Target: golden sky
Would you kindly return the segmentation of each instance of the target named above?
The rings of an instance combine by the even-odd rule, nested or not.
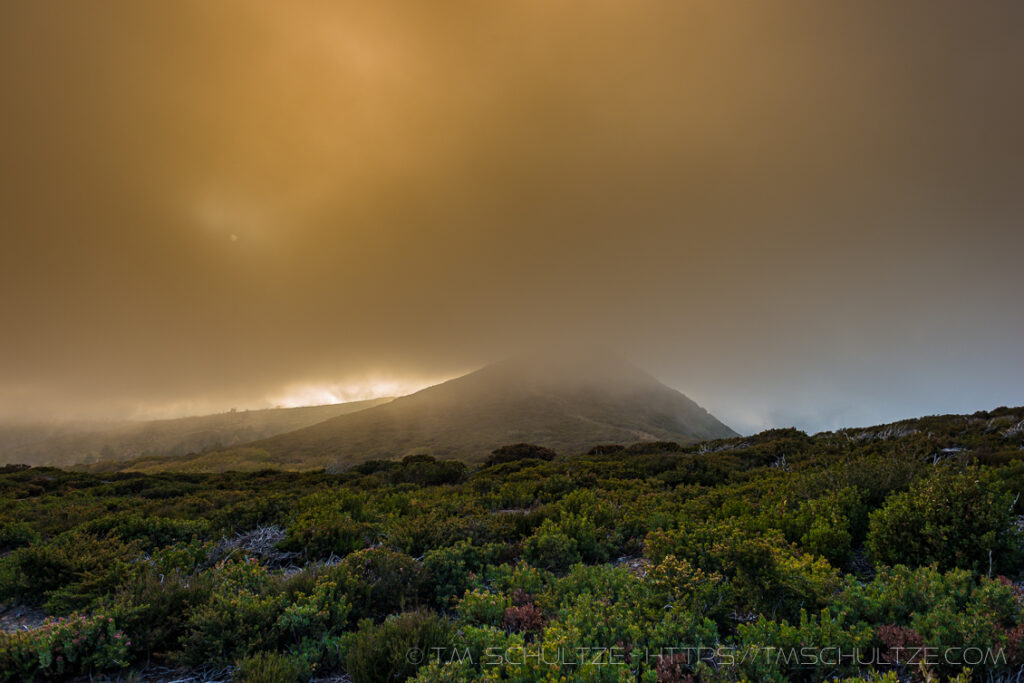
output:
[[[175,413],[270,405],[304,396],[352,396],[411,388],[473,368],[528,344],[593,340],[613,346],[741,431],[782,423],[813,429],[1024,402],[1024,270],[1024,5],[1018,2],[581,0],[350,2],[233,0],[0,2],[0,415],[61,417]]]

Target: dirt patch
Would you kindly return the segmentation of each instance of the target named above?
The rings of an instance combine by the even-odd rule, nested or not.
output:
[[[41,610],[20,606],[8,606],[0,605],[0,631],[9,633],[34,630],[42,626],[46,616]]]
[[[617,560],[614,566],[626,568],[629,572],[642,579],[646,577],[652,564],[650,560],[642,557],[622,557]]]

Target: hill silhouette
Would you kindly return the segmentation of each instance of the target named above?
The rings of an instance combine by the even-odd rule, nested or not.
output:
[[[419,453],[473,462],[485,459],[496,446],[520,442],[536,443],[563,453],[582,452],[598,443],[666,440],[684,443],[735,436],[735,432],[687,397],[626,362],[606,354],[584,354],[574,357],[522,357],[495,363],[471,373],[363,411],[331,418],[315,425],[250,443],[245,447],[268,453],[270,461],[279,460],[314,467],[345,466],[372,459],[391,459]]]
[[[386,398],[319,406],[228,412],[210,415],[138,422],[127,421],[110,424],[95,423],[19,426],[0,429],[0,464],[7,463],[66,465],[97,461],[118,461],[147,456],[178,456],[211,449],[230,447],[308,426],[339,415],[376,406],[392,399]]]

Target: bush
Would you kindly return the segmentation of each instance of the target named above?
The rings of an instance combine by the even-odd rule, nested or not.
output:
[[[510,606],[504,612],[502,623],[507,630],[524,633],[536,633],[541,631],[547,623],[544,613],[531,602],[525,604]]]
[[[856,621],[875,626],[883,642],[901,639],[919,639],[926,647],[943,649],[962,648],[1001,648],[1011,664],[1015,663],[1015,639],[1019,639],[1024,593],[1008,580],[979,577],[966,570],[956,569],[943,572],[934,567],[911,569],[904,566],[882,568],[871,582],[863,584],[848,576],[829,609],[833,614],[850,622]],[[957,669],[956,659],[946,662],[943,657],[944,672],[948,674]],[[981,668],[993,667],[994,662],[986,662]]]
[[[186,631],[188,617],[192,610],[208,601],[217,578],[213,572],[207,572],[196,575],[177,570],[164,573],[151,566],[135,580],[123,586],[110,598],[105,600],[104,610],[115,617],[132,637],[132,650],[141,657],[151,653],[164,653],[180,649],[182,638]]]
[[[497,626],[501,624],[505,616],[506,610],[511,607],[511,601],[507,596],[497,593],[490,593],[480,590],[467,590],[455,609],[461,623],[482,626]]]
[[[388,540],[391,547],[413,556],[420,556],[433,550],[448,547],[460,541],[475,540],[479,542],[484,534],[481,525],[476,519],[453,515],[443,510],[418,511],[406,515],[392,522]]]
[[[303,664],[285,655],[272,652],[260,652],[254,655],[239,660],[236,665],[232,680],[241,683],[294,683],[302,678],[305,672]]]
[[[341,591],[335,582],[327,580],[319,580],[308,593],[300,591],[293,596],[291,603],[284,607],[278,618],[274,628],[281,646],[291,647],[298,646],[309,640],[319,640],[339,635],[347,626],[351,607],[347,597]]]
[[[409,483],[424,486],[434,486],[459,483],[465,479],[467,467],[464,463],[454,460],[439,461],[429,455],[413,455],[404,457],[399,467],[390,471],[390,478],[393,483]]]
[[[423,566],[433,593],[434,604],[443,609],[449,607],[450,603],[461,595],[483,571],[486,565],[499,563],[502,559],[509,559],[510,553],[509,546],[502,544],[473,545],[467,541],[460,541],[448,547],[432,550],[424,557]]]
[[[961,474],[940,472],[913,485],[909,491],[889,496],[884,507],[871,513],[867,545],[873,559],[879,563],[919,566],[935,563],[942,569],[961,567],[984,573],[1018,572],[1021,555],[1021,535],[1017,528],[1012,510],[1013,496],[982,471],[972,470]]]
[[[492,451],[490,455],[484,462],[484,466],[488,467],[503,463],[529,459],[535,459],[545,461],[552,461],[556,456],[556,452],[546,447],[525,443],[519,443],[511,445],[503,446]]]
[[[347,672],[355,683],[377,683],[381,681],[403,681],[415,674],[421,663],[426,662],[435,648],[448,648],[452,646],[453,630],[450,623],[430,611],[414,611],[393,616],[377,626],[367,621],[361,622],[359,628],[347,644],[345,663]]]
[[[213,589],[207,602],[194,608],[188,615],[181,650],[176,659],[186,664],[226,666],[257,651],[275,649],[277,644],[276,626],[286,606],[280,579],[270,574],[254,561],[244,562],[230,562],[217,571]]]
[[[29,524],[22,522],[8,522],[0,524],[0,553],[6,552],[37,543],[41,540],[40,536]]]
[[[126,668],[129,663],[130,640],[116,626],[113,618],[101,616],[88,617],[77,615],[73,617],[49,620],[37,630],[26,632],[0,633],[0,681],[50,680],[77,675],[90,676],[95,673]]]
[[[140,549],[149,550],[177,543],[192,541],[202,538],[207,534],[210,526],[205,520],[197,521],[173,519],[154,516],[143,516],[136,514],[116,514],[95,519],[80,526],[79,530],[85,533],[107,538],[117,538],[124,542],[137,541]]]
[[[324,579],[335,582],[352,606],[352,616],[356,619],[368,618],[380,619],[390,614],[418,607],[424,592],[426,576],[422,566],[409,556],[382,548],[359,550],[346,557],[339,565],[325,570]]]
[[[87,534],[68,532],[48,542],[19,548],[0,561],[0,599],[11,599],[41,606],[50,614],[67,614],[74,610],[88,607],[93,601],[110,593],[126,582],[136,569],[130,562],[139,552],[138,542],[127,544],[116,538],[102,538]]]
[[[771,510],[767,521],[774,526],[781,528],[789,541],[797,543],[805,552],[826,557],[834,566],[844,567],[850,559],[854,543],[862,541],[867,519],[867,508],[862,501],[862,494],[856,489],[848,487],[819,498],[803,501],[788,511],[785,503]]]
[[[733,656],[739,671],[751,680],[772,681],[790,680],[807,669],[813,659],[801,660],[806,652],[812,657],[836,657],[836,653],[869,652],[875,641],[873,629],[863,624],[848,625],[842,616],[835,617],[826,610],[812,616],[801,610],[798,621],[794,626],[786,621],[771,621],[762,616],[754,623],[737,626],[737,649]],[[820,668],[828,667],[832,672],[848,675],[858,673],[853,659],[835,660],[834,664],[819,664]],[[765,657],[765,652],[779,654]]]
[[[760,613],[793,619],[797,618],[801,609],[818,609],[826,604],[838,585],[838,571],[825,560],[801,553],[786,543],[777,531],[758,532],[747,528],[736,519],[719,522],[690,521],[680,529],[653,532],[647,536],[646,555],[658,564],[671,555],[705,571],[719,574],[729,583],[735,609],[739,612]]]
[[[288,526],[285,540],[279,545],[283,550],[303,552],[310,558],[324,558],[333,554],[342,557],[356,550],[364,548],[373,540],[376,532],[370,516],[364,507],[364,498],[349,491],[328,491],[307,496],[299,505],[299,512]]]
[[[545,519],[540,528],[529,538],[523,543],[523,557],[536,566],[557,573],[563,573],[573,565],[582,560],[577,541],[562,531],[560,527],[550,519]]]

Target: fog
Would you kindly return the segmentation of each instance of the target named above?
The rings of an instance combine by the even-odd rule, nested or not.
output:
[[[5,419],[151,417],[405,393],[536,345],[601,343],[688,395],[741,433],[790,424],[812,430],[1024,403],[1024,274],[1019,266],[1024,239],[1024,5],[1013,2],[582,2],[141,2],[0,3],[0,413]]]

